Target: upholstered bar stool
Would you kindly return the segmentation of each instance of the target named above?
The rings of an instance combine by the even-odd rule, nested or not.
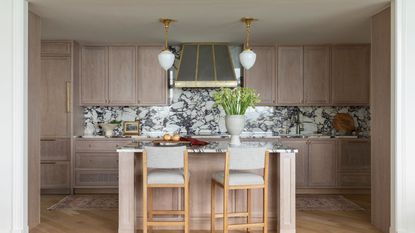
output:
[[[185,233],[189,233],[189,184],[188,161],[188,154],[185,146],[175,147],[158,147],[148,146],[144,148],[143,155],[143,227],[143,233],[147,233],[147,229],[150,227],[159,226],[183,226]],[[153,210],[152,188],[182,188],[184,191],[184,210]],[[183,221],[154,221],[153,217],[157,215],[170,215],[183,216]]]
[[[215,233],[215,223],[217,218],[223,218],[223,232],[226,233],[230,230],[257,228],[262,228],[264,233],[267,233],[268,201],[268,169],[269,153],[266,148],[229,147],[227,154],[226,152],[224,171],[213,174],[211,185],[211,232]],[[247,212],[239,212],[229,213],[228,208],[229,190],[247,190]],[[252,223],[251,218],[251,189],[263,189],[263,222],[257,223]],[[216,213],[215,209],[216,203],[216,186],[223,188],[223,214]],[[229,217],[246,217],[248,223],[240,224],[229,224]],[[259,169],[263,169],[263,175],[258,175],[252,171]]]

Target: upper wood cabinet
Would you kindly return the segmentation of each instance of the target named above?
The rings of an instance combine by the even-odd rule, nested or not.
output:
[[[108,85],[108,51],[107,47],[99,46],[87,46],[81,48],[81,80],[80,84],[81,94],[81,105],[99,105],[108,103],[108,99],[107,95],[108,91],[107,87]]]
[[[71,62],[71,57],[41,57],[41,90],[40,94],[41,98],[41,137],[71,137],[70,116],[70,99],[72,67]]]
[[[159,46],[139,46],[138,49],[138,96],[137,103],[140,105],[167,105],[167,76],[165,71],[161,67],[158,62],[158,55],[163,48]]]
[[[109,55],[108,64],[109,75],[108,78],[108,104],[130,104],[132,105],[136,103],[136,47],[118,46],[113,46],[108,48],[108,57]]]
[[[370,78],[370,45],[337,45],[332,47],[332,101],[334,105],[368,105],[369,101],[370,91],[369,92],[370,84],[369,82]]]
[[[81,80],[80,84],[81,94],[81,105],[87,106],[92,105],[116,106],[149,105],[167,105],[167,79],[165,71],[159,66],[157,56],[163,47],[154,46],[83,46],[81,52]]]
[[[304,46],[304,104],[321,105],[326,105],[330,104],[330,89],[331,91],[330,82],[330,46]]]
[[[303,103],[303,46],[278,46],[277,71],[277,101],[278,105],[284,105],[299,104]]]
[[[311,187],[335,187],[336,183],[336,172],[337,174],[336,165],[336,142],[333,140],[311,140],[309,143],[309,168],[308,185]]]
[[[250,69],[245,71],[244,79],[244,83],[245,87],[254,88],[260,96],[261,102],[259,105],[275,105],[276,90],[275,69],[275,46],[253,46],[253,50],[255,51],[256,55],[256,64]]]

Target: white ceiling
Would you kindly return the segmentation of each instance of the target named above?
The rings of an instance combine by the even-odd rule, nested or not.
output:
[[[271,42],[288,43],[325,43],[370,42],[370,17],[388,4],[390,0],[30,0],[30,9],[42,17],[42,39],[70,39],[84,41],[157,43],[163,42],[163,31],[162,26],[157,20],[162,17],[170,17],[179,21],[171,26],[170,37],[172,43],[187,42],[242,42],[244,37],[244,25],[238,20],[245,16],[258,18],[260,20],[254,23],[252,31],[252,41],[259,43]]]

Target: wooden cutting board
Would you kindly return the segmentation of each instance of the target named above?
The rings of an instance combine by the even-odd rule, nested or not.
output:
[[[353,118],[350,114],[346,113],[339,113],[335,115],[333,122],[333,127],[339,132],[351,132],[355,130],[354,120]]]

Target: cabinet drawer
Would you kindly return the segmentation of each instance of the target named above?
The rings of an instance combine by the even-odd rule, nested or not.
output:
[[[115,153],[118,146],[122,146],[127,144],[131,141],[93,141],[84,140],[80,141],[77,141],[76,144],[75,148],[76,152],[113,152]]]
[[[339,175],[339,180],[338,182],[340,187],[349,187],[347,188],[354,187],[365,187],[369,188],[371,185],[371,178],[370,174],[358,174],[346,173],[342,173],[340,174]]]
[[[41,188],[44,189],[69,189],[70,187],[70,163],[68,162],[41,162]]]
[[[42,139],[41,142],[41,160],[55,161],[70,160],[70,139]]]
[[[75,182],[76,186],[100,186],[113,187],[117,187],[118,185],[118,171],[103,171],[83,170],[77,170],[75,173]]]
[[[118,154],[116,153],[76,153],[75,157],[75,167],[85,169],[85,168],[96,169],[118,169]]]
[[[44,55],[65,56],[69,56],[71,53],[71,43],[67,42],[42,42],[41,47],[41,54]]]

